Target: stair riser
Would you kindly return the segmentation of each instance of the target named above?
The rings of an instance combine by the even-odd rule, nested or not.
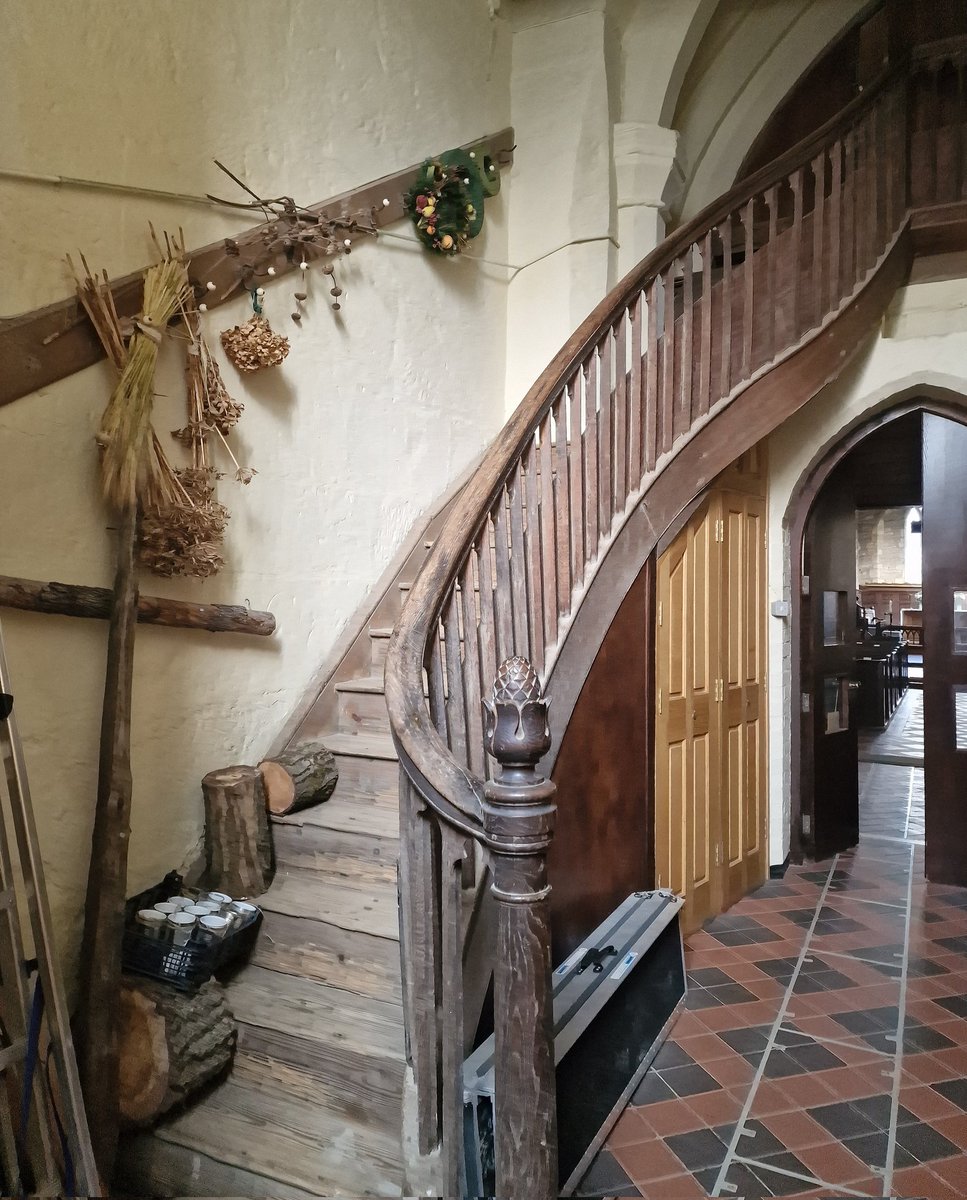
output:
[[[371,662],[374,675],[381,676],[384,672],[389,642],[390,639],[386,637],[371,637]]]
[[[399,767],[397,762],[385,759],[368,759],[345,754],[337,753],[335,757],[339,775],[337,790],[387,798],[398,795],[399,777]]]
[[[366,874],[376,878],[386,878],[394,887],[399,850],[398,841],[357,834],[343,833],[311,826],[280,825],[275,828],[273,839],[278,866],[287,865],[355,876]]]
[[[389,735],[390,729],[385,697],[382,693],[340,692],[338,700],[338,718],[340,731],[348,733],[370,733]]]

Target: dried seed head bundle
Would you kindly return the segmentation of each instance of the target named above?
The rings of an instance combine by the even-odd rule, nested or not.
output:
[[[268,320],[262,315],[255,314],[243,324],[221,333],[221,342],[227,356],[240,371],[249,372],[280,364],[289,353],[289,339],[273,331]]]
[[[155,505],[145,507],[141,525],[140,561],[153,572],[164,577],[183,576],[206,578],[216,573],[224,564],[221,549],[230,512],[215,499],[214,480],[217,474],[211,469],[186,468],[173,472],[174,484],[178,491]]]
[[[208,424],[216,426],[222,434],[227,434],[237,422],[244,408],[243,404],[235,400],[229,393],[225,385],[217,362],[211,354],[206,343],[202,339],[201,346],[205,372],[204,383],[204,399],[202,410]]]

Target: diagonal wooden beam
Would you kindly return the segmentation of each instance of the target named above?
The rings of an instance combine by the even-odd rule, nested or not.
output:
[[[0,319],[0,361],[5,365],[0,380],[0,405],[4,405],[92,365],[104,357],[103,348],[75,296],[10,318]],[[414,165],[309,207],[309,211],[335,222],[371,211],[375,225],[380,228],[405,217],[402,200],[420,164]],[[189,253],[189,273],[194,283],[214,282],[216,288],[204,297],[210,310],[235,294],[236,271],[231,261],[226,259],[224,239]],[[462,149],[489,156],[498,167],[508,166],[513,162],[514,130],[509,128],[466,144]],[[143,284],[142,270],[112,282],[113,299],[121,317],[134,316],[140,307]],[[254,227],[233,238],[241,249],[258,241],[258,227]],[[279,263],[276,269],[278,278],[294,268]]]
[[[275,617],[269,612],[251,610],[244,606],[190,602],[167,598],[143,596],[138,598],[137,615],[138,623],[265,636],[273,634],[276,628]],[[35,612],[87,618],[109,618],[111,614],[112,589],[0,576],[0,606]]]

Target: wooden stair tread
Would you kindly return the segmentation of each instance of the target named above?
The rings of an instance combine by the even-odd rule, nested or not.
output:
[[[354,930],[346,930],[312,917],[293,917],[286,914],[265,912],[260,934],[250,960],[252,964],[275,972],[329,985],[347,992],[389,1002],[398,1005],[402,1003],[402,992],[399,945],[394,941]]]
[[[398,1004],[369,998],[310,980],[287,976],[252,965],[226,985],[228,1002],[237,1020],[241,1023],[302,1037],[321,1045],[332,1044],[367,1058],[404,1060],[402,1011]]]
[[[399,1141],[326,1113],[321,1107],[274,1094],[268,1087],[255,1089],[227,1080],[214,1089],[202,1102],[156,1128],[155,1136],[199,1151],[217,1159],[320,1195],[331,1195],[334,1190],[356,1195],[401,1195],[402,1156]]]
[[[345,876],[358,882],[385,883],[395,887],[399,848],[398,839],[368,835],[356,832],[342,832],[311,825],[278,826],[275,838],[276,861],[279,867],[294,868],[325,873],[330,878]]]
[[[340,692],[374,694],[382,694],[384,690],[383,676],[368,676],[366,677],[352,678],[335,684],[335,691]]]
[[[325,735],[324,744],[333,754],[396,761],[398,757],[391,737],[371,733],[351,734],[337,732]]]
[[[399,937],[398,906],[395,885],[360,883],[343,875],[329,880],[324,873],[285,866],[278,874],[269,890],[258,901],[263,910],[299,917],[314,917],[344,929],[352,929],[397,941]]]
[[[365,794],[357,791],[343,790],[339,783],[336,791],[329,801],[284,817],[275,817],[272,823],[281,827],[311,825],[319,828],[345,832],[361,833],[399,839],[399,815],[398,796],[384,793]]]

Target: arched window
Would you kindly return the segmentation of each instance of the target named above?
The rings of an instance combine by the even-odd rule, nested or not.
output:
[[[918,507],[912,507],[908,510],[905,528],[904,551],[904,582],[918,585],[922,583],[922,509]]]

